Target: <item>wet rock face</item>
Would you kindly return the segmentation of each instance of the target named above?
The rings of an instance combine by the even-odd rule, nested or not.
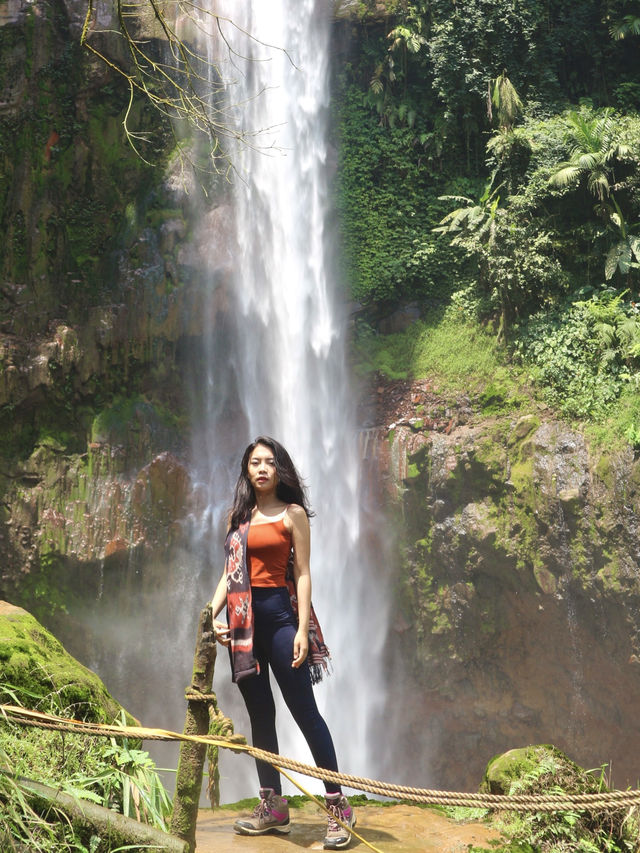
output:
[[[139,97],[128,111],[128,92],[124,79],[79,43],[88,5],[80,0],[20,1],[4,5],[0,17],[0,50],[4,59],[0,73],[0,134],[3,140],[0,174],[3,190],[0,217],[3,239],[0,246],[0,334],[10,353],[20,348],[22,335],[31,341],[30,361],[41,359],[41,372],[46,372],[57,327],[93,328],[93,339],[79,342],[96,350],[110,349],[109,339],[123,347],[121,337],[146,347],[155,338],[175,340],[207,320],[192,287],[198,264],[181,250],[187,231],[200,240],[205,227],[210,244],[227,226],[227,209],[223,204],[214,222],[202,223],[192,216],[193,203],[205,196],[201,184],[172,154],[173,140],[155,112]],[[127,68],[128,50],[112,21],[115,11],[104,3],[95,10],[89,42],[113,62]],[[149,52],[160,51],[159,26],[149,6],[149,16],[137,15],[129,22],[132,38],[142,38]],[[135,151],[124,136],[123,123],[127,110],[130,129],[153,140]],[[32,383],[38,378],[30,364]],[[216,193],[208,186],[209,199]]]
[[[473,786],[490,755],[532,741],[553,743],[589,768],[612,760],[616,785],[634,784],[640,771],[637,758],[640,736],[637,709],[640,698],[640,609],[638,464],[631,451],[592,456],[582,435],[561,424],[533,417],[470,421],[466,415],[449,429],[417,428],[415,423],[396,424],[380,445],[382,466],[393,475],[386,481],[391,504],[402,509],[404,524],[403,580],[400,594],[402,621],[411,627],[397,634],[397,649],[406,661],[412,661],[413,684],[396,686],[407,695],[407,726],[417,736],[406,756],[407,766],[429,766],[432,783],[443,786]],[[415,751],[416,743],[426,744],[418,760]]]
[[[0,593],[33,608],[39,616],[63,611],[76,593],[97,594],[104,570],[132,562],[137,570],[164,548],[180,547],[191,498],[188,464],[189,390],[184,380],[188,361],[190,376],[199,370],[197,342],[205,329],[227,311],[226,286],[232,261],[230,211],[222,187],[217,207],[215,187],[207,186],[210,212],[205,218],[197,210],[204,189],[172,153],[157,116],[136,101],[129,117],[138,130],[152,132],[151,168],[126,142],[121,125],[128,102],[126,86],[104,63],[78,44],[88,5],[78,0],[15,0],[0,11],[1,158],[0,253],[0,489]],[[126,60],[124,40],[94,32],[93,43],[115,61]],[[151,52],[160,27],[151,16],[131,25],[145,27],[145,43]],[[114,10],[100,6],[95,29],[109,31]],[[202,274],[216,283],[216,298],[209,301],[202,286]],[[195,247],[214,246],[204,270]]]

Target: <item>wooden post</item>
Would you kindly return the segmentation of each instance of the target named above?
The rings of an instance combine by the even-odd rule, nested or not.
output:
[[[209,702],[204,696],[211,694],[216,654],[216,645],[211,608],[208,604],[201,612],[197,637],[191,686],[187,692],[187,709],[184,730],[185,735],[206,735],[209,730]],[[206,753],[206,744],[185,742],[181,743],[171,826],[171,833],[189,844],[189,853],[194,853],[197,815],[202,786],[204,764]],[[204,694],[203,699],[197,698],[197,694]]]

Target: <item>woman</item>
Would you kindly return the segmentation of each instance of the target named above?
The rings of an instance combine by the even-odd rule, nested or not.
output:
[[[334,771],[338,769],[333,740],[315,702],[312,686],[326,668],[328,655],[311,603],[309,507],[300,477],[287,451],[274,439],[262,436],[249,445],[244,452],[225,544],[226,563],[211,604],[217,641],[230,649],[233,680],[238,684],[249,714],[254,746],[278,754],[274,702],[269,679],[270,666],[286,703],[309,746],[317,766]],[[280,775],[270,764],[256,760],[261,798],[251,817],[238,819],[233,828],[240,834],[288,833],[290,829],[288,803],[282,796]],[[326,802],[330,814],[323,848],[340,849],[349,845],[350,833],[336,819],[351,829],[357,820],[339,785],[325,782]],[[226,605],[228,625],[216,620]]]

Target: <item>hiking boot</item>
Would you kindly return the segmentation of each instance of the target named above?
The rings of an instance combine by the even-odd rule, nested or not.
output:
[[[281,796],[276,794],[272,788],[260,788],[260,800],[250,817],[236,819],[233,829],[238,833],[245,835],[259,835],[272,832],[285,834],[290,832],[289,811],[287,800]]]
[[[356,825],[356,819],[355,814],[348,801],[341,793],[326,794],[326,806],[330,812],[327,831],[324,841],[324,849],[331,850],[342,849],[349,844],[351,837],[350,829]],[[349,830],[341,825],[336,819],[340,820]]]

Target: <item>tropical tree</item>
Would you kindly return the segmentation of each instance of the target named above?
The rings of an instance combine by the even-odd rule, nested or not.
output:
[[[581,111],[570,111],[568,117],[570,126],[567,138],[570,150],[569,159],[559,165],[548,181],[556,187],[575,186],[585,179],[588,190],[602,204],[607,198],[619,213],[619,208],[613,193],[615,178],[614,168],[616,163],[628,156],[630,152],[628,146],[618,142],[616,125],[612,108],[606,108],[599,115],[591,116]]]
[[[611,25],[610,30],[611,36],[616,40],[621,40],[634,35],[640,35],[640,14],[636,11],[633,13],[627,14],[618,19]],[[626,3],[627,0],[622,1]]]
[[[608,227],[618,232],[618,238],[608,251],[605,264],[605,277],[610,280],[618,269],[624,276],[639,265],[633,260],[640,261],[640,238],[630,233],[614,191],[616,186],[615,166],[631,156],[630,147],[619,141],[618,130],[612,109],[607,108],[598,115],[590,116],[582,112],[573,111],[569,113],[570,129],[568,135],[570,146],[570,156],[568,160],[560,164],[549,180],[550,184],[557,187],[576,186],[585,181],[589,192],[597,199],[596,210],[605,220]]]
[[[496,225],[496,220],[500,198],[499,194],[500,186],[492,188],[493,179],[485,187],[481,196],[477,201],[467,197],[450,195],[440,196],[439,200],[463,203],[446,215],[433,230],[435,233],[448,234],[452,237],[452,245],[457,245],[462,235],[472,233],[482,242],[492,245],[495,239]]]
[[[494,80],[489,82],[487,102],[487,109],[489,120],[493,121],[493,109],[495,106],[498,126],[501,130],[511,130],[516,119],[523,112],[523,104],[515,88],[507,76],[506,69]]]
[[[523,104],[515,88],[507,76],[505,69],[500,76],[489,82],[487,94],[487,114],[490,121],[497,120],[498,128],[487,143],[486,149],[491,158],[495,158],[496,163],[507,184],[509,194],[513,191],[516,178],[522,167],[526,166],[531,150],[531,143],[526,132],[521,128],[514,128],[514,123],[523,110]]]

